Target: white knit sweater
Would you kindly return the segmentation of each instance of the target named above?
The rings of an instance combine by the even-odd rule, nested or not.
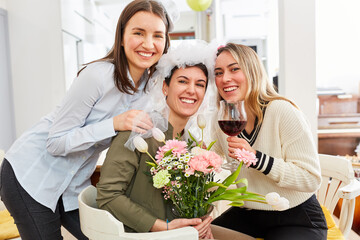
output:
[[[307,200],[319,188],[321,181],[321,175],[320,166],[317,153],[310,129],[304,116],[301,111],[292,106],[289,102],[282,100],[275,100],[270,103],[266,109],[263,121],[260,130],[253,137],[253,139],[246,139],[252,144],[252,148],[257,151],[257,157],[259,160],[255,168],[247,168],[243,166],[239,178],[248,178],[248,191],[259,193],[264,195],[270,192],[276,192],[290,201],[290,208],[297,206]],[[228,153],[227,136],[220,129],[216,121],[213,121],[213,131],[212,138],[218,140],[212,149],[221,155],[225,156],[229,159]],[[245,202],[245,207],[253,209],[272,210],[271,206],[264,204],[249,202]]]

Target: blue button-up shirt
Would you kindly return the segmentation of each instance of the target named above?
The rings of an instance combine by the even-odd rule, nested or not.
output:
[[[62,102],[55,110],[43,118],[34,126],[17,139],[8,151],[5,156],[12,166],[16,176],[21,185],[35,200],[54,211],[60,196],[62,195],[65,211],[70,211],[78,208],[77,197],[81,190],[90,184],[90,178],[95,169],[99,154],[110,145],[111,138],[116,135],[113,125],[113,117],[132,108],[132,103],[144,95],[144,91],[146,72],[142,78],[138,92],[133,95],[120,92],[115,86],[113,76],[114,68],[113,64],[106,62],[97,62],[87,66],[74,81]]]

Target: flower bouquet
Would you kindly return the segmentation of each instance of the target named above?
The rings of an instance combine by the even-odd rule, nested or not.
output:
[[[173,212],[177,217],[186,218],[194,218],[206,216],[213,207],[211,203],[221,200],[226,200],[231,201],[230,206],[240,206],[244,205],[244,201],[253,201],[272,205],[275,210],[284,210],[288,208],[289,204],[288,200],[280,197],[277,193],[270,193],[265,196],[247,191],[248,181],[244,178],[237,180],[238,176],[244,163],[248,167],[256,162],[255,154],[243,149],[236,149],[236,155],[240,163],[238,169],[221,182],[214,182],[214,174],[221,171],[222,159],[219,155],[210,150],[215,141],[211,142],[207,148],[203,148],[203,130],[206,124],[204,117],[200,114],[197,119],[198,125],[202,131],[202,141],[198,143],[189,131],[190,140],[187,142],[176,139],[165,141],[165,135],[157,128],[153,128],[153,136],[157,141],[164,142],[164,145],[158,149],[155,158],[148,153],[148,147],[146,142],[139,136],[135,137],[133,141],[135,146],[140,152],[147,153],[152,160],[147,163],[150,167],[154,187],[162,190],[165,200],[171,200],[174,207]],[[241,183],[241,187],[229,190],[229,186]]]

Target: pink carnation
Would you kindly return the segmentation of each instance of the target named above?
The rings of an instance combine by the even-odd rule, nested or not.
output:
[[[208,160],[211,166],[218,172],[221,170],[222,160],[222,159],[219,155],[212,151],[208,151],[204,153],[205,156]]]
[[[244,149],[236,149],[234,153],[236,157],[239,161],[243,161],[246,166],[249,167],[251,166],[251,164],[255,165],[257,161],[256,155],[252,152],[248,151]]]
[[[203,153],[194,157],[190,160],[188,164],[191,167],[185,172],[191,175],[195,172],[193,171],[198,171],[202,172],[206,174],[215,171],[219,172],[221,169],[222,160],[220,156],[214,152],[210,151],[204,151]]]
[[[155,157],[158,163],[163,158],[165,153],[171,149],[172,149],[172,154],[176,156],[176,157],[180,157],[180,155],[187,153],[187,145],[185,141],[171,140],[167,140],[165,145],[159,148]]]
[[[185,172],[191,174],[190,172],[198,171],[202,172],[206,174],[206,173],[210,173],[212,170],[212,169],[208,167],[211,167],[207,158],[203,155],[199,155],[194,157],[189,161],[188,165],[191,167]]]

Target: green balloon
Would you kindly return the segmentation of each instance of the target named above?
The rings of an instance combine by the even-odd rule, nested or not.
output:
[[[203,11],[210,7],[210,6],[212,2],[212,0],[187,0],[187,3],[192,10],[197,11]]]

